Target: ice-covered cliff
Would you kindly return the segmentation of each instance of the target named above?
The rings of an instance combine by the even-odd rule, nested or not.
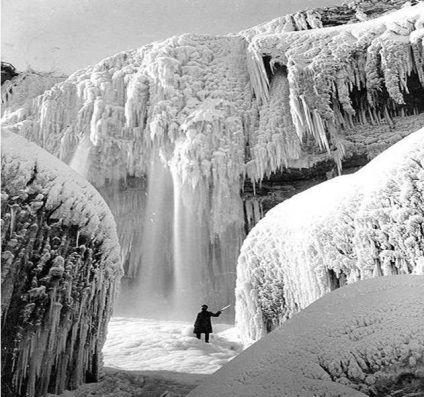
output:
[[[12,65],[2,62],[2,81],[1,92],[2,114],[7,110],[7,114],[26,106],[30,106],[31,101],[36,97],[42,94],[56,84],[65,80],[68,76],[51,73],[38,73],[30,69],[24,72],[17,72]]]
[[[61,393],[65,388],[74,389],[84,382],[96,380],[102,367],[101,349],[105,341],[107,323],[110,317],[116,290],[122,271],[116,225],[109,209],[97,191],[83,178],[58,159],[36,145],[8,131],[2,131],[1,208],[2,263],[1,269],[2,345],[2,395],[40,396],[48,392]]]
[[[341,286],[375,276],[398,274],[424,274],[424,234],[423,230],[424,214],[424,129],[421,129],[388,149],[356,173],[335,178],[305,191],[274,207],[250,232],[243,244],[237,266],[236,321],[246,340],[256,340],[323,295]]]
[[[399,275],[364,280],[329,293],[312,304],[246,350],[219,370],[188,395],[192,397],[251,396],[311,397],[316,396],[339,397],[392,396],[420,396],[424,388],[424,293],[424,276]]]
[[[20,134],[35,142],[76,169],[99,189],[113,211],[117,224],[128,279],[136,279],[140,289],[125,288],[130,294],[127,299],[147,302],[147,309],[157,312],[154,304],[159,302],[159,308],[174,306],[179,315],[186,309],[191,314],[205,299],[213,306],[232,302],[235,282],[235,263],[245,231],[245,223],[255,223],[261,215],[256,197],[243,203],[240,192],[246,179],[255,184],[286,167],[308,167],[326,160],[339,170],[343,159],[359,153],[372,157],[424,124],[423,83],[423,4],[419,3],[370,21],[338,26],[329,22],[328,13],[312,10],[285,17],[243,32],[229,36],[183,35],[119,54],[78,72],[15,112],[6,111],[4,122]]]

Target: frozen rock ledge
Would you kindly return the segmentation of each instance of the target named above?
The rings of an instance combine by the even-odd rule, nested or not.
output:
[[[398,275],[365,280],[343,287],[322,297],[246,350],[218,371],[192,392],[189,397],[255,396],[350,397],[381,396],[419,396],[424,389],[424,276],[415,275]]]
[[[109,209],[97,191],[86,181],[62,162],[39,147],[8,131],[2,131],[1,207],[2,259],[1,265],[2,333],[2,394],[36,396],[44,395],[48,392],[59,394],[65,389],[74,389],[84,382],[97,380],[102,367],[101,350],[104,343],[107,323],[110,317],[116,286],[121,274],[120,252],[115,223]]]

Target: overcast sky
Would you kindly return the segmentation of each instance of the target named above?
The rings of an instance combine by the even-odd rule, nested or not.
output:
[[[189,33],[224,34],[238,31],[298,10],[325,5],[341,4],[344,0],[1,0],[2,12],[1,20],[2,38],[2,60],[12,63],[20,72],[28,67],[42,71],[54,70],[69,73],[99,61],[106,57],[121,51],[139,47],[145,44],[179,34]]]

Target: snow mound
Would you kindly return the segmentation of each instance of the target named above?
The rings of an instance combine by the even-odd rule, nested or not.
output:
[[[403,275],[368,279],[339,289],[321,298],[245,351],[214,374],[191,393],[190,397],[255,396],[303,396],[364,397],[368,395],[388,395],[391,391],[404,392],[409,388],[414,388],[415,392],[422,391],[424,378],[424,276]]]
[[[424,129],[421,129],[388,149],[355,174],[338,177],[323,183],[295,196],[273,208],[254,228],[244,241],[238,260],[236,296],[236,322],[245,341],[256,340],[323,295],[338,287],[364,279],[382,275],[424,273],[424,241],[422,228],[424,221]]]

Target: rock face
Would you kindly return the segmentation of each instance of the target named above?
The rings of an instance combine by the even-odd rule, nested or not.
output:
[[[19,73],[18,73],[13,65],[2,61],[1,64],[1,85],[19,75]]]
[[[305,187],[284,178],[301,173],[300,180],[310,172],[318,182],[335,175],[346,165],[360,159],[362,164],[423,125],[423,49],[422,44],[423,4],[414,2],[401,9],[400,1],[352,2],[349,6],[307,11],[283,17],[237,34],[219,37],[187,34],[119,54],[78,72],[15,112],[6,111],[4,122],[20,134],[54,154],[80,172],[101,191],[116,215],[126,273],[142,290],[158,293],[156,301],[176,303],[175,312],[195,311],[198,305],[207,300],[211,306],[222,306],[234,300],[235,266],[238,251],[245,234],[271,206]],[[267,198],[258,197],[261,181],[266,189]],[[135,292],[130,299],[142,302],[146,297]]]
[[[383,277],[361,281],[329,293],[286,322],[280,327],[253,345],[212,375],[188,396],[192,397],[251,396],[313,397],[318,396],[338,397],[393,396],[420,396],[424,389],[424,320],[424,276],[403,275]]]
[[[323,295],[341,286],[371,277],[398,274],[424,274],[424,235],[423,231],[424,215],[424,129],[421,129],[385,151],[355,174],[341,176],[323,183],[297,195],[273,208],[253,229],[244,241],[238,261],[236,300],[236,321],[246,340],[256,340]]]
[[[102,367],[101,349],[105,340],[107,323],[110,317],[117,283],[121,275],[121,266],[115,222],[105,202],[92,186],[62,162],[39,147],[8,131],[2,131],[1,221],[2,248],[1,284],[2,312],[2,391],[5,395],[40,396],[48,392],[60,394],[65,388],[74,389],[84,382],[96,380]]]

